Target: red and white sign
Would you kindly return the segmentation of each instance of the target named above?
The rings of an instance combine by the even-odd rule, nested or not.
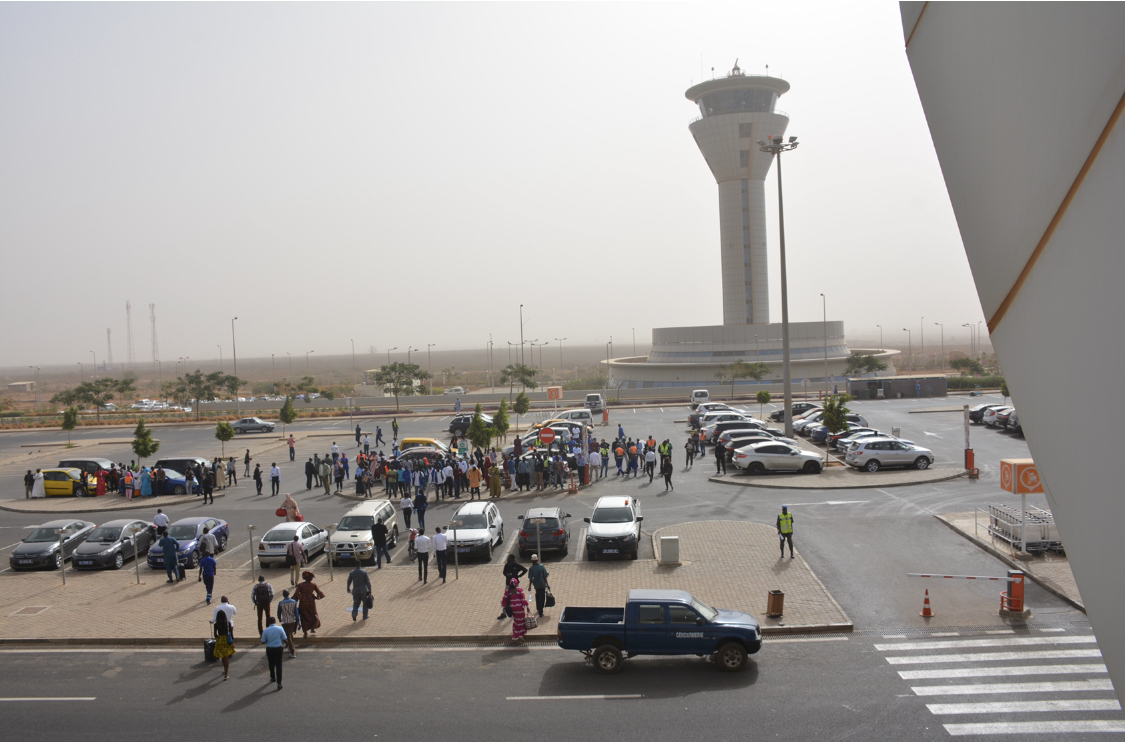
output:
[[[559,386],[547,387],[547,400],[561,400],[563,397],[563,387]]]
[[[551,428],[545,428],[540,430],[539,437],[543,443],[549,445],[555,440],[556,434]]]

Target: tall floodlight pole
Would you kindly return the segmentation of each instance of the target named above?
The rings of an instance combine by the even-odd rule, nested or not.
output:
[[[91,349],[91,353],[93,357],[93,377],[96,382],[97,379],[96,353]]]
[[[310,375],[309,366],[309,355],[315,352],[315,350],[311,350],[306,352],[306,375]]]
[[[760,150],[776,155],[778,176],[779,236],[781,292],[784,391],[785,435],[791,438],[793,434],[791,361],[790,344],[785,237],[784,222],[782,176],[782,152],[794,150],[798,145],[797,136],[790,136],[787,142],[780,136],[771,136],[766,140],[757,140]]]
[[[821,293],[822,301],[823,323],[824,345],[824,367],[825,389],[824,395],[826,399],[829,395],[828,388],[829,382],[828,369],[827,342],[826,305],[826,299],[825,294]]]
[[[221,344],[217,344],[218,352],[219,350],[220,364],[220,372],[223,372],[223,361],[221,348]]]
[[[921,364],[924,372],[925,366],[924,337],[924,315],[920,321],[920,350]]]
[[[238,318],[237,316],[231,319],[232,329],[232,347],[234,371],[234,376],[238,378],[237,365],[237,355],[235,331],[235,322]],[[240,414],[240,403],[238,389],[236,388],[234,396],[236,403],[236,414]]]
[[[555,338],[555,340],[559,342],[560,362],[560,378],[563,372],[563,361],[562,346],[562,342],[568,338]]]
[[[76,362],[78,363],[76,364],[80,366],[80,384],[84,382],[84,366],[82,362]]]
[[[493,370],[493,336],[491,332],[488,347],[489,380],[489,388],[491,392],[494,385]]]
[[[914,370],[913,360],[912,345],[912,334],[910,330],[906,328],[902,329],[908,333],[908,350],[910,370],[912,374]]]
[[[397,350],[397,346],[395,346],[395,347],[387,349],[387,363],[388,367],[391,363],[390,356],[391,351],[396,350]]]
[[[633,356],[636,357],[636,350],[635,331],[635,327],[630,329],[632,329]]]
[[[351,340],[352,362],[352,383],[354,388],[356,383],[355,368],[355,358],[354,339],[349,339]]]
[[[934,324],[940,327],[941,339],[941,370],[944,375],[945,369],[944,341],[944,328],[943,323],[939,323],[935,322]]]
[[[289,365],[289,377],[290,383],[293,375],[292,364],[292,357],[291,352],[287,352],[288,359]]]
[[[524,339],[523,334],[523,329],[524,323],[522,318],[522,314],[523,304],[520,304],[519,310],[520,322],[520,363],[524,364],[525,362],[523,350]]]
[[[427,344],[427,348],[428,368],[427,370],[430,375],[430,391],[431,397],[433,394],[433,387],[432,364],[432,358],[430,349],[437,344]]]

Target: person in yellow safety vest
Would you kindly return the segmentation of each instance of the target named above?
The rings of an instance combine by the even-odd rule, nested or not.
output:
[[[792,538],[793,528],[793,516],[788,512],[787,507],[783,505],[780,513],[777,519],[776,526],[779,537],[781,552],[781,558],[784,558],[785,544],[788,541],[790,552],[790,558],[794,559]]]
[[[663,463],[666,459],[670,459],[672,454],[672,445],[668,439],[665,439],[658,447],[658,452],[661,458],[661,465],[663,468]]]

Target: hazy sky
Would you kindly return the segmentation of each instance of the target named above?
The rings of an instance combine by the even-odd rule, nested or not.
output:
[[[792,320],[820,320],[820,292],[827,293],[829,318],[845,320],[849,336],[871,338],[882,323],[889,347],[926,316],[926,334],[983,318],[905,54],[897,4],[740,4],[548,3],[288,4],[0,3],[0,252],[5,277],[0,295],[0,366],[104,360],[107,328],[112,328],[115,362],[126,357],[125,300],[131,300],[137,361],[151,359],[148,304],[155,301],[161,358],[212,358],[231,344],[230,319],[238,315],[238,355],[327,354],[394,346],[481,347],[491,331],[498,346],[519,338],[518,305],[524,303],[525,337],[593,344],[662,326],[722,323],[717,187],[686,126],[698,111],[682,94],[704,74],[726,74],[736,58],[747,73],[775,73],[793,84],[779,102],[802,146],[784,164]],[[779,319],[775,168],[767,179],[773,317]]]

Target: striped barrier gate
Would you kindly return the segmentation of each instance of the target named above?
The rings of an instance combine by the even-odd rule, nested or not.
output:
[[[1000,608],[1004,611],[1021,612],[1025,610],[1024,601],[1024,586],[1025,574],[1018,570],[1009,570],[1008,576],[1002,577],[931,574],[915,573],[908,573],[908,576],[924,578],[956,579],[990,581],[1008,582],[1008,590],[1000,594]]]

